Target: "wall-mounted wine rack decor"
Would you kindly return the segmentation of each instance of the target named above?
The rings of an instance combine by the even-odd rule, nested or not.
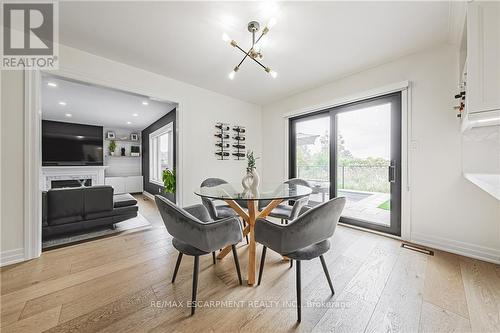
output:
[[[236,125],[232,127],[233,134],[232,137],[233,141],[232,146],[233,150],[232,154],[235,160],[241,160],[245,159],[246,153],[246,130],[244,126]]]
[[[216,139],[215,146],[216,147],[215,152],[216,158],[220,160],[226,160],[230,158],[230,137],[231,137],[229,124],[220,122],[215,124],[216,130],[214,134]]]

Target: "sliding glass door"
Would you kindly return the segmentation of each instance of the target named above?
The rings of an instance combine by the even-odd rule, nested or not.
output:
[[[309,204],[314,206],[318,204],[329,200],[330,196],[330,143],[331,139],[330,134],[330,115],[327,113],[321,113],[316,115],[296,119],[290,123],[291,127],[290,156],[292,160],[290,174],[294,176],[290,178],[301,178],[309,181],[314,189],[309,201]]]
[[[313,184],[313,193],[309,203],[315,205],[332,197],[343,196],[348,200],[340,222],[359,226],[393,234],[400,235],[401,196],[401,93],[394,93],[329,109],[310,115],[290,119],[290,177],[304,178]]]

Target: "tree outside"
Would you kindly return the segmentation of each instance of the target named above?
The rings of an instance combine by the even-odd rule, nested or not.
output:
[[[387,177],[387,168],[390,164],[389,160],[378,157],[370,157],[360,158],[353,155],[345,146],[345,141],[340,133],[338,143],[338,156],[339,158],[337,168],[338,189],[344,189],[369,192],[374,192],[389,193],[390,187]],[[329,147],[330,141],[328,131],[316,138],[313,145],[307,144],[297,145],[296,153],[298,173],[298,177],[319,182],[329,182]]]

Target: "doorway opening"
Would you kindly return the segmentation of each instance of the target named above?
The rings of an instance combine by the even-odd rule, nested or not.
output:
[[[40,148],[41,206],[41,247],[45,250],[124,233],[136,232],[151,227],[152,221],[142,214],[143,201],[155,194],[162,195],[175,202],[175,195],[164,191],[160,176],[165,169],[176,170],[176,115],[177,103],[54,75],[42,73],[40,80],[41,132],[37,142]],[[168,128],[163,135],[158,135],[158,141],[153,148],[148,135],[160,128]]]

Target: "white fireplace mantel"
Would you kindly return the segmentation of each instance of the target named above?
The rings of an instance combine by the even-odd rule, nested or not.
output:
[[[51,182],[55,180],[70,180],[91,179],[93,185],[105,185],[105,170],[108,166],[44,166],[41,170],[41,189],[45,191],[49,190],[51,187]]]

